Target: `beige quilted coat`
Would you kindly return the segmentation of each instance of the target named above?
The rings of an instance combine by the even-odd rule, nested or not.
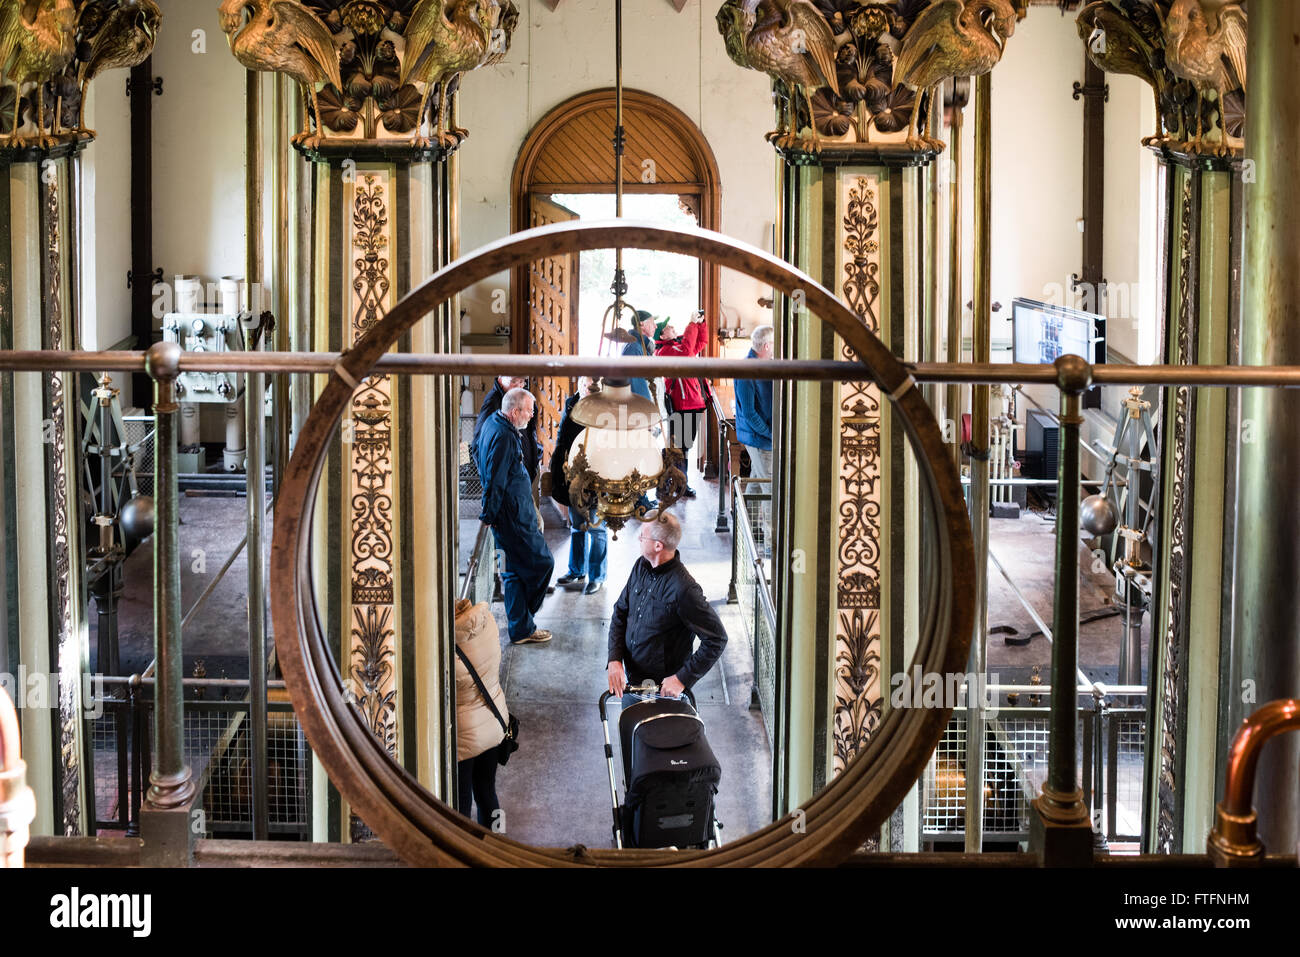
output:
[[[505,696],[499,682],[501,654],[499,631],[487,602],[471,605],[467,599],[461,599],[456,606],[456,643],[472,664],[504,719],[510,721]],[[457,759],[463,761],[496,747],[504,736],[501,724],[482,698],[475,683],[458,655],[456,659]]]

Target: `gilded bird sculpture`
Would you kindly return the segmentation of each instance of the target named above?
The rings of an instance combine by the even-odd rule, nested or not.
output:
[[[309,117],[304,116],[304,129],[293,137],[293,142],[310,148],[320,145],[322,127],[316,85],[328,81],[341,91],[342,83],[338,53],[329,30],[316,14],[293,0],[224,0],[219,9],[222,29],[227,36],[233,54],[240,63],[250,70],[284,73],[305,86],[316,120],[316,134],[311,133]]]
[[[36,84],[37,106],[35,121],[37,128],[35,143],[41,148],[49,148],[57,141],[44,129],[44,86],[67,67],[75,54],[75,10],[70,0],[0,0],[0,69],[19,89],[15,90],[13,128],[3,142],[5,146],[13,148],[30,144],[27,139],[19,135],[21,98],[19,94],[22,83],[32,82]],[[53,132],[57,134],[58,118],[56,114]]]
[[[1079,37],[1084,40],[1086,55],[1095,66],[1107,73],[1135,76],[1145,81],[1152,89],[1156,107],[1157,131],[1154,135],[1142,138],[1143,145],[1158,145],[1167,142],[1167,137],[1163,132],[1167,125],[1161,105],[1160,94],[1164,86],[1163,73],[1155,68],[1152,61],[1154,49],[1135,24],[1125,17],[1107,0],[1094,0],[1079,11],[1076,21]]]
[[[81,133],[94,138],[96,132],[85,128],[85,106],[90,82],[101,73],[112,69],[133,68],[146,60],[153,50],[162,16],[161,11],[155,0],[121,0],[90,40],[90,50],[80,69],[79,82],[81,90]]]
[[[490,37],[493,14],[490,7],[498,0],[420,0],[412,12],[405,31],[406,50],[400,84],[415,81],[427,84],[418,115],[422,124],[429,98],[436,85],[438,92],[438,104],[432,139],[437,145],[450,148],[458,144],[465,134],[462,129],[446,130],[448,88],[454,78],[466,71],[475,69],[496,54]],[[429,145],[430,139],[420,135],[417,127],[416,145]]]
[[[838,96],[840,92],[835,70],[836,38],[823,15],[810,0],[726,0],[716,17],[729,57],[740,66],[761,71],[780,81],[789,89],[791,96],[778,128],[765,137],[779,146],[819,152],[821,145],[812,115],[812,96],[819,89],[828,88]],[[808,104],[811,134],[807,137],[798,136],[797,105],[795,99],[801,91]]]
[[[895,63],[893,80],[919,93],[912,121],[916,133],[909,127],[907,145],[909,149],[941,151],[946,148],[946,143],[928,135],[928,110],[923,107],[938,84],[950,77],[981,75],[990,71],[1000,60],[1006,41],[1013,35],[1016,23],[1021,15],[1009,0],[939,0],[923,10],[908,30]]]
[[[1208,152],[1223,156],[1245,147],[1242,139],[1228,136],[1223,116],[1224,95],[1235,89],[1246,90],[1247,77],[1246,56],[1247,15],[1237,3],[1217,4],[1218,10],[1210,10],[1215,22],[1213,27],[1199,0],[1174,0],[1164,21],[1165,55],[1170,72],[1193,83],[1198,95],[1198,126],[1195,138],[1188,144],[1195,153],[1204,151],[1203,103],[1207,93],[1213,92],[1220,117],[1220,139]]]
[[[490,66],[502,61],[509,52],[511,40],[519,19],[519,11],[510,0],[485,0],[480,6],[480,23],[488,37],[487,51],[479,66]],[[458,143],[468,137],[468,129],[454,125],[449,125],[447,131]],[[449,91],[455,87],[449,80],[447,86]]]

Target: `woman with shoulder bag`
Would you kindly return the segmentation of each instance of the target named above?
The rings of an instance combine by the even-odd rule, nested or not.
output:
[[[458,780],[459,788],[457,810],[470,817],[471,801],[477,808],[477,822],[488,829],[493,826],[493,813],[500,808],[495,790],[496,768],[500,762],[499,751],[505,746],[506,728],[515,723],[508,714],[505,696],[499,681],[501,654],[499,632],[488,603],[472,604],[467,598],[456,603],[456,703]]]

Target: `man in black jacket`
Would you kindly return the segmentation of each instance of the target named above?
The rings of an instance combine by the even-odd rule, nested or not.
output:
[[[636,685],[648,677],[659,683],[662,694],[677,696],[695,684],[719,660],[727,641],[725,629],[700,588],[676,554],[681,537],[680,523],[670,514],[664,513],[656,521],[643,523],[639,537],[642,557],[638,560],[616,604],[609,630],[607,677],[610,693],[621,695],[629,683]],[[702,646],[692,654],[693,636],[699,636]]]
[[[485,395],[479,411],[471,445],[476,448],[484,425],[493,413],[500,410],[505,394],[513,388],[527,388],[527,378],[518,376],[498,376],[492,389]],[[527,425],[519,430],[520,441],[524,465],[534,489],[537,481],[541,454],[541,448],[537,438],[537,412],[535,407],[534,412]]]

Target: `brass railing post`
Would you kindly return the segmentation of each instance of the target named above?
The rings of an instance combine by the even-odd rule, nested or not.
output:
[[[973,272],[972,358],[977,364],[991,361],[991,135],[991,76],[987,73],[975,79],[974,235]],[[982,680],[987,668],[987,616],[990,492],[990,385],[977,385],[972,388],[971,402],[970,475],[969,511],[975,557],[975,622],[967,671]],[[983,816],[985,728],[983,705],[979,695],[969,693],[966,707],[965,802],[965,851],[978,854],[983,848]]]
[[[161,342],[151,346],[146,355],[146,370],[154,382],[155,444],[154,619],[154,653],[157,663],[154,714],[157,757],[150,779],[150,785],[141,810],[142,862],[149,866],[188,866],[192,858],[190,805],[196,791],[183,751],[183,675],[181,651],[180,565],[178,523],[177,438],[179,409],[175,388],[182,350],[177,343]]]
[[[1076,765],[1077,717],[1077,665],[1079,574],[1079,536],[1081,503],[1079,498],[1081,397],[1091,382],[1091,366],[1079,356],[1064,355],[1055,362],[1061,398],[1056,538],[1056,570],[1051,671],[1050,739],[1047,779],[1034,803],[1035,814],[1031,818],[1031,847],[1042,856],[1043,863],[1050,866],[1081,866],[1091,863],[1093,848],[1091,822],[1079,783]]]

